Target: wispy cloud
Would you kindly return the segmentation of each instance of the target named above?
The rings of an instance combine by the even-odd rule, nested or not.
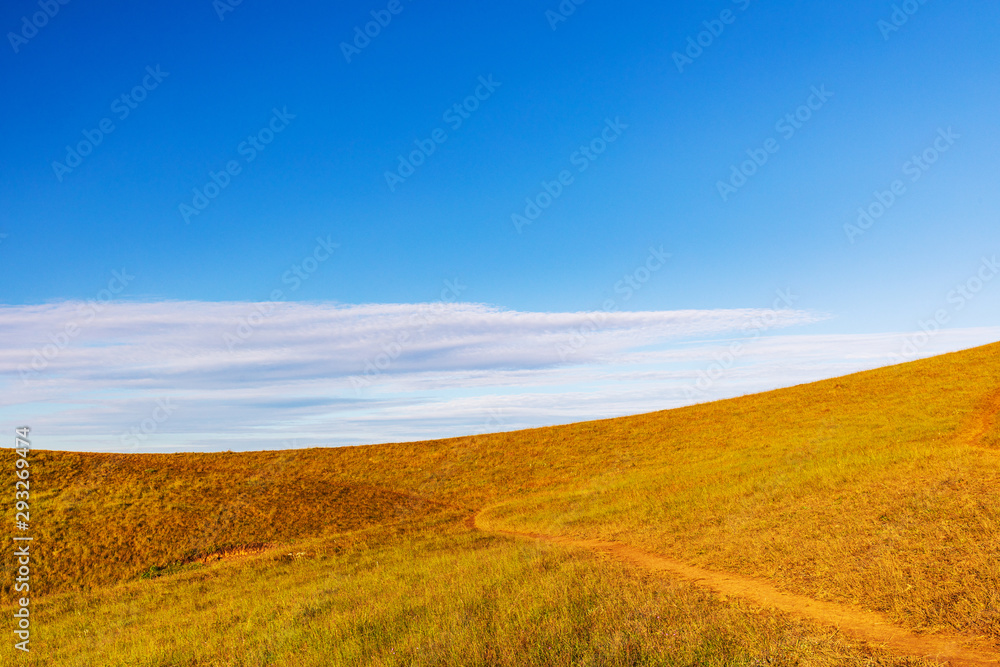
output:
[[[108,303],[97,316],[86,317],[86,303],[64,302],[35,306],[0,306],[0,394],[4,421],[29,423],[43,447],[119,451],[269,448],[288,446],[359,444],[501,430],[640,412],[805,381],[884,364],[901,337],[768,335],[747,340],[744,352],[706,389],[690,390],[734,337],[747,337],[765,316],[771,330],[820,322],[825,316],[798,310],[728,310],[604,313],[540,313],[512,311],[471,303],[401,304],[349,306],[325,303],[262,304],[189,302]],[[966,347],[998,337],[993,329],[942,333],[922,354]]]

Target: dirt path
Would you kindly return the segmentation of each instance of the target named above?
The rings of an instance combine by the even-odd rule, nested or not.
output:
[[[565,537],[491,529],[477,514],[473,523],[479,530],[605,552],[615,558],[654,572],[665,572],[691,580],[721,595],[742,598],[763,606],[778,609],[787,613],[835,626],[852,637],[874,644],[880,644],[896,654],[947,661],[955,667],[970,665],[1000,665],[1000,652],[972,638],[958,635],[918,635],[891,623],[879,614],[832,602],[825,602],[779,590],[767,582],[736,574],[706,570],[665,558],[619,542],[604,542],[597,540],[579,540]]]
[[[984,403],[982,408],[958,434],[959,441],[974,447],[987,447],[982,441],[1000,419],[1000,389],[991,395]]]
[[[989,665],[1000,665],[1000,651],[970,637],[943,634],[917,635],[906,629],[894,625],[880,615],[842,604],[819,601],[803,596],[782,592],[768,582],[739,575],[707,570],[678,562],[622,543],[580,539],[492,529],[476,514],[473,520],[475,527],[482,531],[605,552],[617,559],[651,571],[665,572],[691,580],[721,595],[743,598],[759,605],[778,609],[787,613],[832,625],[854,638],[885,647],[898,655],[936,659],[957,667]]]
[[[763,606],[775,608],[790,614],[835,626],[843,632],[860,640],[879,645],[899,655],[934,659],[947,662],[954,667],[1000,665],[1000,650],[982,640],[966,636],[942,634],[918,635],[889,621],[880,614],[837,603],[818,601],[805,596],[780,591],[769,582],[740,575],[708,570],[678,562],[622,543],[580,539],[494,529],[486,525],[479,512],[472,519],[472,525],[483,531],[605,552],[617,559],[651,571],[666,572],[692,581],[721,595],[741,598]],[[956,436],[959,441],[974,447],[984,447],[983,440],[1000,419],[1000,389],[985,401],[982,408]]]

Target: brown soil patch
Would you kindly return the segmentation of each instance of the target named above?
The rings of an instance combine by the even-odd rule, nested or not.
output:
[[[995,429],[1000,418],[1000,390],[997,390],[986,400],[981,408],[958,434],[958,440],[973,447],[987,447],[988,445],[985,441],[987,435]]]
[[[196,559],[204,564],[208,564],[214,562],[222,560],[237,560],[246,557],[260,554],[276,545],[271,544],[253,544],[227,548],[207,554]]]

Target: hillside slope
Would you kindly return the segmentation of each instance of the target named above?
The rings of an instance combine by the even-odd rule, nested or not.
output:
[[[1000,637],[1000,520],[997,398],[1000,387],[1000,344],[767,393],[662,412],[548,428],[435,441],[347,448],[230,454],[110,455],[34,452],[32,461],[37,488],[32,510],[40,517],[39,569],[48,573],[44,592],[101,586],[135,578],[146,571],[243,546],[290,542],[430,516],[444,510],[487,516],[491,524],[507,529],[624,542],[703,567],[765,578],[784,590],[879,611],[907,627],[925,631],[943,628]]]

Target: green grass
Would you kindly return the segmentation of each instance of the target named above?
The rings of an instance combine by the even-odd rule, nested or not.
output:
[[[37,608],[38,635],[31,654],[17,664],[34,665],[132,667],[239,665],[243,667],[359,665],[394,667],[453,665],[475,667],[695,665],[736,666],[930,665],[921,661],[893,659],[845,639],[832,630],[713,598],[693,585],[647,576],[593,554],[485,535],[468,527],[463,514],[445,513],[416,524],[303,543],[304,557],[290,558],[277,551],[239,562],[226,562],[95,592],[73,592],[52,596]]]

